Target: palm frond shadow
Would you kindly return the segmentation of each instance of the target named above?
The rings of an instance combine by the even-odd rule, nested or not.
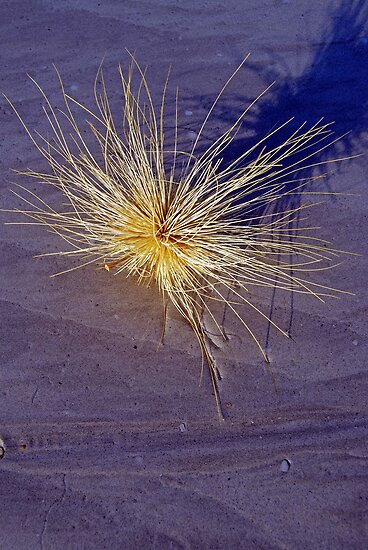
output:
[[[330,193],[334,201],[333,189],[329,182],[328,176],[332,169],[338,169],[339,165],[334,163],[335,159],[346,159],[362,152],[367,137],[368,119],[368,35],[366,30],[368,21],[368,7],[365,0],[342,0],[339,6],[330,13],[330,26],[321,37],[312,60],[298,77],[292,77],[275,52],[269,52],[270,67],[283,67],[284,74],[272,68],[263,72],[265,82],[277,81],[275,85],[255,106],[248,114],[236,136],[223,153],[222,166],[230,165],[257,141],[267,135],[272,134],[263,144],[269,149],[275,148],[306,122],[303,131],[321,121],[325,124],[330,124],[331,133],[324,142],[318,143],[310,150],[316,154],[309,163],[301,163],[300,169],[295,170],[285,187],[283,196],[271,205],[260,202],[255,217],[282,215],[287,210],[297,210],[301,206],[304,192]],[[219,123],[230,126],[253,99],[240,94],[232,94],[228,99],[222,98],[214,113]],[[299,213],[295,218],[289,222],[289,238],[293,239],[294,232],[299,225]],[[286,332],[291,335],[293,319],[293,293],[290,293],[290,316]],[[276,285],[273,290],[268,316],[272,319],[275,305]],[[245,69],[259,73],[262,69],[248,60]],[[287,167],[302,158],[302,154],[284,159]],[[210,102],[202,96],[193,100],[207,107]],[[268,350],[271,324],[269,322],[264,347]],[[289,120],[291,121],[275,133],[272,132]],[[253,159],[258,153],[257,149],[253,153]],[[292,266],[289,274],[294,275]],[[290,265],[294,260],[290,257]]]

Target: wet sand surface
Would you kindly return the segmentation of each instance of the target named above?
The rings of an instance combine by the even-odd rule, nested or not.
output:
[[[201,356],[194,334],[177,313],[169,309],[164,345],[157,349],[162,327],[162,303],[154,288],[137,287],[135,281],[89,266],[54,279],[48,276],[72,265],[67,258],[32,259],[36,254],[61,249],[58,238],[39,227],[1,226],[0,435],[5,451],[0,463],[0,547],[5,549],[118,548],[365,548],[368,534],[367,359],[367,160],[365,156],[320,169],[332,171],[317,188],[347,194],[324,197],[321,206],[310,210],[308,225],[322,227],[318,234],[339,249],[362,253],[362,257],[349,257],[339,268],[316,275],[314,280],[355,293],[321,303],[311,297],[253,290],[250,297],[292,336],[289,341],[244,307],[242,314],[252,325],[270,355],[272,374],[264,366],[256,346],[226,310],[223,314],[228,343],[213,346],[212,353],[222,375],[219,387],[227,421],[219,422],[207,372],[200,382]],[[226,92],[204,134],[209,141],[273,80],[278,82],[249,114],[238,148],[248,145],[273,126],[295,115],[297,120],[335,120],[337,134],[353,131],[319,159],[324,162],[339,155],[353,155],[366,150],[368,115],[368,10],[364,2],[261,0],[248,2],[100,1],[95,0],[35,1],[1,1],[0,88],[10,98],[31,128],[48,131],[39,92],[26,76],[27,72],[39,82],[55,106],[61,106],[60,88],[52,63],[60,70],[67,92],[92,109],[94,78],[101,58],[113,106],[119,108],[118,63],[126,69],[130,60],[125,48],[135,53],[140,64],[150,66],[147,75],[154,97],[159,99],[168,68],[172,65],[168,101],[168,118],[174,113],[175,86],[180,88],[179,125],[184,137],[190,140],[224,82],[249,51],[253,55]],[[9,191],[9,180],[24,183],[55,205],[58,194],[10,173],[10,169],[48,169],[4,99],[0,102],[1,192],[3,209],[21,207],[20,200]],[[12,214],[3,214],[2,220],[14,221]]]

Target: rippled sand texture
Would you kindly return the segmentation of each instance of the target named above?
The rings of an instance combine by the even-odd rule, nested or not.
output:
[[[156,351],[162,327],[162,304],[153,289],[138,288],[133,281],[88,267],[53,280],[48,276],[71,265],[63,258],[34,260],[33,255],[60,247],[58,239],[40,228],[1,226],[1,282],[0,449],[0,547],[7,549],[124,548],[363,548],[367,540],[367,434],[367,235],[367,157],[361,157],[338,166],[322,184],[323,190],[351,193],[327,199],[310,214],[310,225],[322,226],[321,235],[339,248],[363,253],[317,279],[357,294],[322,304],[307,297],[252,291],[252,299],[286,329],[290,328],[293,341],[284,338],[244,309],[270,355],[274,384],[254,345],[227,311],[223,313],[229,342],[223,345],[214,334],[212,354],[221,372],[220,390],[227,420],[223,425],[218,420],[208,374],[199,387],[200,351],[191,329],[170,309],[164,346]],[[368,13],[364,2],[263,0],[210,2],[65,0],[61,1],[2,1],[0,89],[12,99],[30,127],[46,131],[39,93],[25,75],[28,71],[43,87],[55,106],[61,106],[59,87],[52,63],[60,69],[67,91],[92,107],[92,85],[98,65],[105,54],[105,71],[113,106],[117,107],[120,97],[116,67],[129,64],[125,48],[135,52],[141,65],[150,64],[148,76],[155,98],[159,97],[169,64],[172,68],[167,114],[173,113],[176,84],[180,89],[179,125],[189,141],[225,80],[250,50],[251,60],[227,92],[205,133],[209,141],[274,79],[278,83],[251,114],[236,146],[241,150],[277,123],[295,114],[298,120],[335,119],[338,134],[353,130],[335,150],[320,159],[365,151],[367,142],[368,106]],[[9,192],[9,180],[21,181],[9,169],[47,168],[4,99],[0,107],[1,180],[2,208],[18,208],[19,200]],[[51,189],[41,189],[43,199],[59,201]]]

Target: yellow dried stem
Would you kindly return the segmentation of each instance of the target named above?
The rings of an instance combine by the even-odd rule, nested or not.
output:
[[[35,83],[47,104],[44,110],[52,132],[51,138],[33,136],[17,113],[31,140],[50,165],[51,173],[25,172],[30,176],[59,189],[66,197],[69,208],[58,213],[31,191],[19,185],[25,194],[18,194],[32,209],[16,210],[57,233],[68,245],[68,250],[54,254],[78,255],[91,258],[79,266],[99,261],[106,269],[137,276],[139,282],[149,285],[153,281],[193,328],[210,371],[218,410],[221,416],[216,374],[203,325],[203,311],[208,312],[223,335],[222,329],[211,308],[211,301],[220,300],[234,313],[256,343],[267,362],[267,356],[251,327],[238,311],[237,305],[244,303],[285,333],[251,301],[249,286],[277,287],[284,290],[311,294],[320,300],[339,291],[307,281],[299,274],[327,268],[339,251],[326,247],[326,242],[308,235],[309,228],[295,227],[294,220],[308,205],[299,205],[280,212],[278,206],[284,197],[301,193],[307,181],[316,180],[322,176],[300,178],[301,169],[311,169],[319,164],[314,158],[331,143],[330,125],[320,122],[307,129],[303,125],[276,147],[267,151],[267,140],[291,121],[283,124],[225,166],[221,155],[234,138],[250,106],[246,108],[236,122],[200,154],[196,152],[209,117],[227,85],[239,71],[245,60],[227,81],[209,111],[189,152],[179,151],[178,96],[176,92],[173,143],[168,147],[165,141],[165,102],[168,83],[167,78],[157,114],[144,71],[133,57],[127,76],[119,69],[124,98],[122,130],[115,125],[101,68],[96,77],[94,91],[98,113],[92,112],[67,94],[59,77],[66,109],[62,114],[72,128],[72,135],[63,131],[59,117],[39,85]],[[72,105],[78,106],[90,117],[89,128],[99,145],[100,162],[92,144],[87,144],[72,112]],[[133,92],[133,70],[138,74],[138,90]]]

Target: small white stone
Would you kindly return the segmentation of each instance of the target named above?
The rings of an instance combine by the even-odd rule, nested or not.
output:
[[[75,91],[79,88],[78,87],[76,84],[72,84],[70,87],[70,90]]]
[[[358,344],[358,340],[354,339],[356,340],[353,340],[352,344],[355,346],[359,345]]]
[[[185,113],[186,116],[191,116],[193,115],[193,111],[189,110],[186,110]]]
[[[280,466],[280,469],[282,473],[287,473],[289,470],[291,465],[289,460],[285,459],[283,459]]]

